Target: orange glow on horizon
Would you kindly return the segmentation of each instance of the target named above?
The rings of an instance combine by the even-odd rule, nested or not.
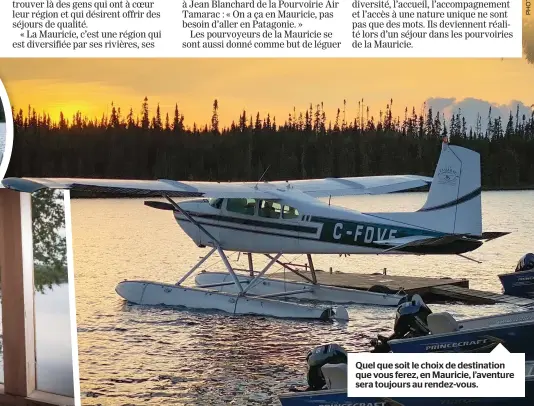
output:
[[[370,105],[370,114],[378,118],[380,110],[384,111],[389,101],[393,98],[393,116],[403,119],[405,106],[411,112],[413,106],[419,114],[425,100],[433,98],[462,100],[472,98],[500,105],[508,105],[519,101],[528,106],[534,103],[534,66],[523,59],[261,59],[0,59],[0,75],[7,89],[12,105],[26,113],[29,103],[39,113],[46,111],[55,122],[61,110],[69,121],[78,110],[91,119],[111,114],[111,103],[120,108],[123,118],[132,109],[135,117],[141,114],[141,105],[145,96],[149,99],[150,115],[154,115],[159,101],[163,122],[167,112],[172,120],[176,102],[185,118],[185,125],[190,127],[195,123],[200,126],[210,122],[214,98],[219,101],[219,121],[223,127],[237,121],[244,110],[255,119],[257,111],[262,119],[269,113],[281,125],[295,109],[298,114],[323,102],[328,121],[334,121],[338,107],[343,112],[343,100],[347,100],[347,121],[362,115],[357,104],[364,98],[364,108]]]

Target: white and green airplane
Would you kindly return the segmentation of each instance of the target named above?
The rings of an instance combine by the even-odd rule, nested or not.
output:
[[[444,142],[434,178],[412,175],[337,178],[268,182],[230,183],[210,182],[186,182],[170,180],[52,179],[8,178],[2,182],[5,187],[31,193],[43,188],[66,189],[77,191],[147,196],[162,195],[168,202],[146,201],[147,206],[170,211],[179,225],[198,247],[211,247],[205,256],[174,285],[148,281],[125,281],[118,284],[116,292],[131,303],[218,309],[238,314],[249,313],[284,317],[327,318],[332,317],[347,318],[346,312],[340,305],[336,312],[273,299],[279,297],[295,296],[299,298],[338,303],[356,303],[396,306],[402,296],[398,294],[338,288],[317,283],[311,254],[461,254],[478,249],[484,242],[507,233],[482,233],[480,155],[476,152]],[[340,196],[392,193],[420,187],[430,185],[428,197],[422,208],[415,212],[365,213],[334,206],[319,199]],[[196,276],[196,288],[181,285],[215,252],[219,254],[228,272],[202,272]],[[262,277],[275,264],[279,264],[302,277],[304,282],[292,282]],[[248,252],[250,273],[238,275],[228,260],[227,251]],[[307,254],[310,271],[309,277],[279,259],[284,254]],[[255,275],[252,266],[252,253],[266,255],[269,259],[267,266]],[[172,197],[196,199],[177,202]]]

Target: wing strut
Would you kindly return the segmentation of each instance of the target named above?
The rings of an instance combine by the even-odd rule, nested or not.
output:
[[[227,258],[218,241],[201,225],[197,222],[184,210],[166,194],[162,195],[164,196],[174,208],[188,219],[191,223],[195,225],[205,234],[211,239],[228,271],[232,277],[237,288],[239,289],[240,294],[241,296],[244,292],[243,288],[239,280]]]

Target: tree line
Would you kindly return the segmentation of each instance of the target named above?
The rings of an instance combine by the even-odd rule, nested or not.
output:
[[[427,107],[420,110],[404,108],[402,116],[393,114],[393,99],[375,118],[361,100],[356,111],[348,112],[345,100],[333,118],[327,118],[323,104],[310,105],[306,111],[298,112],[294,109],[281,119],[242,111],[228,127],[219,124],[219,102],[214,100],[209,124],[186,126],[179,106],[175,105],[173,114],[162,115],[159,104],[151,114],[148,99],[144,98],[139,115],[130,109],[125,113],[112,103],[110,115],[90,119],[80,111],[68,118],[62,113],[54,121],[47,112],[37,113],[30,105],[27,110],[13,111],[15,135],[13,152],[7,176],[58,177],[81,177],[149,179],[165,178],[183,180],[226,181],[256,181],[263,175],[263,180],[275,180],[393,174],[413,174],[432,175],[438,158],[442,136],[447,136],[452,144],[463,146],[481,152],[482,180],[484,188],[530,188],[534,186],[534,110],[531,115],[520,114],[519,107],[506,118],[496,117],[489,108],[487,116],[480,116],[471,127],[459,110],[449,119]]]

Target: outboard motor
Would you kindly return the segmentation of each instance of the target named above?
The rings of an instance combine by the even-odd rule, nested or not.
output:
[[[516,267],[515,272],[520,272],[524,271],[533,270],[534,268],[534,254],[532,253],[528,253],[521,258]]]
[[[347,363],[347,353],[342,347],[336,344],[330,344],[317,347],[309,352],[307,356],[308,373],[307,378],[308,386],[307,391],[322,390],[326,384],[324,377],[321,370],[321,367],[327,364],[336,364]]]
[[[389,337],[385,337],[381,335],[371,341],[371,345],[375,348],[370,352],[380,353],[389,352],[390,348],[388,344],[389,340],[421,336],[430,334],[427,322],[427,318],[432,312],[419,295],[418,294],[408,295],[401,299],[397,308],[393,334]]]

